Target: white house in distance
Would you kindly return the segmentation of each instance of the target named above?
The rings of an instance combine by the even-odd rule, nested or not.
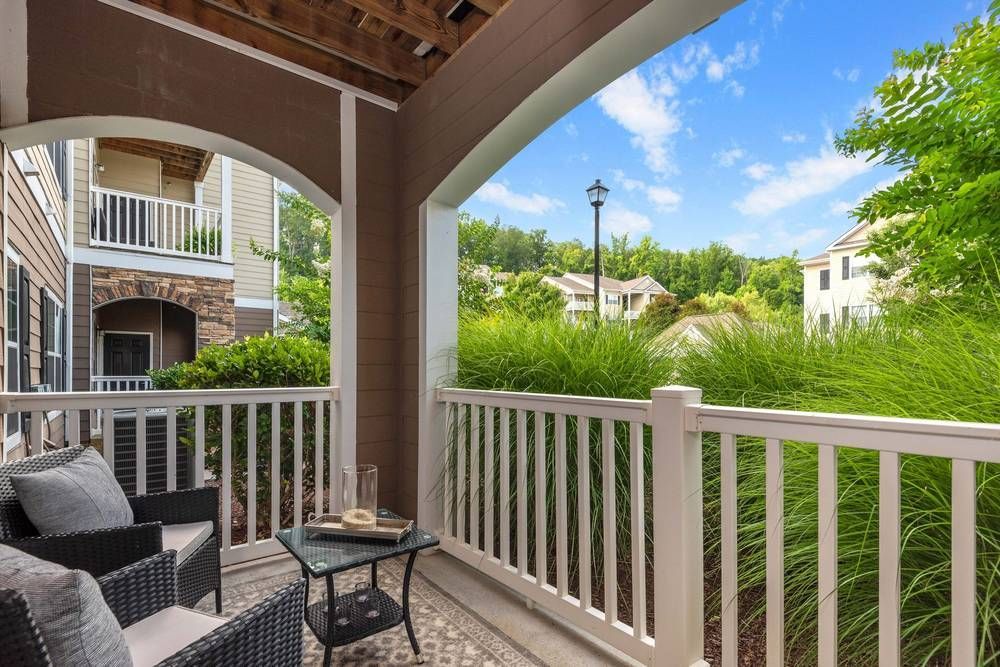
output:
[[[647,274],[627,281],[622,281],[604,276],[600,278],[601,315],[609,320],[623,317],[628,320],[635,320],[656,295],[668,293],[666,289]],[[559,288],[566,301],[566,314],[568,319],[575,321],[579,313],[588,313],[594,310],[594,287],[592,274],[566,273],[562,276],[546,276],[543,280]]]
[[[868,264],[877,260],[871,256],[859,256],[859,252],[868,246],[868,234],[871,228],[870,223],[863,222],[857,224],[830,244],[823,253],[800,262],[804,278],[804,315],[806,328],[816,326],[828,331],[833,322],[854,319],[864,322],[877,313],[878,309],[872,298]]]

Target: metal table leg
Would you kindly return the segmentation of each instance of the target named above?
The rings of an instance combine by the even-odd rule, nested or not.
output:
[[[403,582],[402,595],[402,604],[405,628],[412,648],[417,660],[418,664],[422,664],[423,660],[413,628],[411,619],[409,601],[409,592],[412,570],[417,553],[415,551],[410,553],[407,563]]]
[[[323,663],[324,667],[330,667],[332,656],[332,645],[334,641],[334,634],[336,610],[336,598],[333,575],[326,575],[327,601],[327,632],[324,641],[324,654]]]

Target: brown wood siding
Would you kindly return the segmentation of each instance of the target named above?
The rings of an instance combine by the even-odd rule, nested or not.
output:
[[[71,343],[72,347],[72,390],[77,391],[89,391],[91,387],[91,298],[90,265],[73,263],[73,294]],[[83,439],[89,442],[90,426],[90,411],[80,411],[80,432]]]
[[[159,119],[184,124],[239,140],[291,165],[340,202],[339,92],[322,84],[119,9],[89,0],[28,0],[28,92],[30,121],[90,115],[114,115]]]
[[[9,243],[21,257],[21,265],[27,268],[30,273],[30,330],[31,334],[30,357],[30,382],[35,385],[41,382],[42,335],[41,326],[42,300],[41,291],[43,287],[49,289],[59,301],[65,304],[66,269],[65,260],[60,248],[64,241],[55,238],[51,229],[22,175],[12,161],[10,168],[11,176],[9,187],[8,215]]]
[[[406,475],[399,467],[398,447],[399,401],[399,288],[398,275],[399,257],[396,202],[397,167],[394,113],[361,100],[357,104],[357,276],[358,280],[357,347],[357,462],[376,464],[379,469],[379,503],[399,510],[399,486]]]
[[[269,333],[273,331],[273,311],[269,309],[247,308],[236,307],[236,339],[241,340],[246,337],[263,335],[265,332]]]

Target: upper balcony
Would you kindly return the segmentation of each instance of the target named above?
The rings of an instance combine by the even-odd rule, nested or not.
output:
[[[224,229],[222,209],[94,186],[91,191],[90,244],[94,246],[146,252],[219,262],[224,261]]]

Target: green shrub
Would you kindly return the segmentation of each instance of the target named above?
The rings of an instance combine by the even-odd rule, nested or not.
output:
[[[201,349],[194,360],[150,373],[155,389],[214,389],[329,386],[329,356],[326,346],[310,338],[258,336],[228,345],[213,345]],[[270,405],[262,404],[257,406],[256,423],[257,532],[261,535],[269,535],[270,521],[271,476],[270,451],[272,422]],[[290,525],[294,511],[292,491],[294,468],[291,446],[294,438],[294,404],[281,404],[279,428],[282,445],[280,475],[282,525]],[[234,498],[245,506],[247,458],[247,407],[237,405],[232,407],[232,486]],[[222,479],[222,407],[210,407],[205,409],[205,463],[216,479]],[[315,429],[315,404],[304,402],[302,424],[303,459],[302,480],[312,480],[314,475]],[[188,446],[194,449],[194,433],[189,433],[179,437]],[[324,408],[324,434],[329,433],[329,410]],[[194,424],[194,410],[185,408],[185,416]],[[312,504],[308,493],[303,502],[306,508]]]
[[[637,321],[638,325],[654,333],[662,332],[679,319],[681,307],[675,295],[668,293],[664,293],[655,296],[642,311]]]
[[[188,230],[176,244],[176,249],[185,252],[193,253],[204,256],[221,256],[222,242],[222,228],[212,228],[196,227]]]

